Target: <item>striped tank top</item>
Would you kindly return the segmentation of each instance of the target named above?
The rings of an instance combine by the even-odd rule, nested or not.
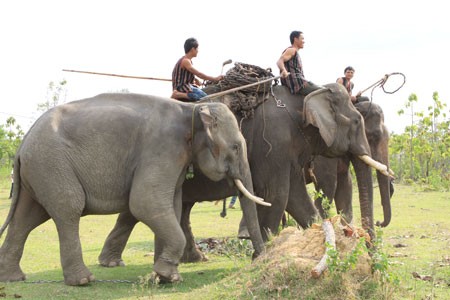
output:
[[[350,96],[352,93],[352,91],[354,86],[353,82],[349,81],[348,81],[346,77],[341,77],[342,81],[343,81],[343,85],[347,90]]]
[[[176,90],[180,92],[189,92],[191,91],[190,84],[193,84],[195,78],[194,74],[185,69],[181,67],[181,63],[182,61],[185,57],[184,56],[178,60],[173,70],[172,75],[172,86],[173,90]]]
[[[297,51],[294,56],[289,60],[284,63],[285,69],[291,74],[286,78],[281,78],[282,85],[287,86],[292,94],[298,94],[303,87],[303,81],[305,80],[303,72],[302,61]]]

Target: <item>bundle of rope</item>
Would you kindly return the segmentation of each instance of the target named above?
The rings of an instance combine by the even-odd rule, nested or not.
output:
[[[246,85],[256,83],[263,80],[274,77],[270,69],[264,69],[258,66],[239,62],[236,62],[234,67],[227,71],[226,76],[225,74],[224,79],[217,83],[207,83],[204,89],[203,89],[207,94],[219,92]],[[270,89],[271,84],[272,86],[272,81],[269,81],[259,84],[240,90],[240,92],[247,93],[267,93]]]
[[[264,69],[258,66],[239,62],[236,62],[234,67],[229,70],[224,77],[224,79],[217,83],[207,82],[203,89],[208,95],[217,93],[251,84],[255,85],[230,93],[227,97],[228,99],[228,105],[233,112],[240,115],[243,119],[253,117],[255,108],[264,101],[269,93],[273,81],[267,79],[274,77],[270,69]],[[264,80],[267,82],[261,82],[261,84],[255,84],[257,83]]]

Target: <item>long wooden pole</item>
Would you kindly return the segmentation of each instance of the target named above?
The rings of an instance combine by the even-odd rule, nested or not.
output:
[[[169,79],[162,78],[148,77],[134,76],[115,74],[107,73],[103,73],[86,71],[72,70],[64,69],[61,71],[68,72],[72,72],[88,74],[96,75],[100,75],[118,77],[127,78],[140,79],[151,80],[166,81],[170,82],[173,80]]]
[[[227,94],[244,89],[250,87],[258,85],[271,81],[275,80],[281,77],[282,76],[275,76],[277,77],[272,77],[256,82],[242,86],[234,88],[216,93],[205,96],[200,99],[202,100],[206,100],[212,98],[221,96]]]

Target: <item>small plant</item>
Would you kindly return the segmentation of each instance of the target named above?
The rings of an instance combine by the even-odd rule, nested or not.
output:
[[[331,214],[332,202],[327,198],[329,197],[325,196],[322,190],[318,190],[320,191],[315,191],[314,195],[314,199],[318,199],[318,198],[322,199],[321,204],[321,206],[324,212],[324,218],[327,219],[331,218]]]
[[[157,274],[153,272],[148,274],[144,276],[138,276],[138,281],[132,285],[132,289],[135,293],[136,292],[140,291],[141,293],[148,294],[148,292],[152,292],[150,288],[153,286],[157,286],[159,283],[159,278],[155,275]]]
[[[349,253],[345,259],[341,259],[339,255],[339,251],[327,243],[326,245],[327,249],[327,254],[328,256],[327,263],[330,273],[336,275],[348,272],[349,270],[354,269],[357,263],[360,256],[367,251],[366,243],[364,238],[360,238],[359,241],[354,250]]]
[[[390,299],[395,289],[400,283],[398,276],[394,273],[390,272],[389,267],[388,255],[382,251],[383,249],[383,233],[381,229],[378,228],[372,254],[372,270],[375,275],[379,278],[379,282],[385,299]]]
[[[217,254],[224,255],[230,258],[233,257],[241,258],[246,257],[251,257],[254,250],[251,241],[247,239],[225,238],[221,244],[216,248]]]

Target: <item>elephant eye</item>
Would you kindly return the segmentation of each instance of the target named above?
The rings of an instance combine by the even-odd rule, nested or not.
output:
[[[233,144],[232,146],[232,150],[238,153],[240,151],[240,147],[239,144]]]

